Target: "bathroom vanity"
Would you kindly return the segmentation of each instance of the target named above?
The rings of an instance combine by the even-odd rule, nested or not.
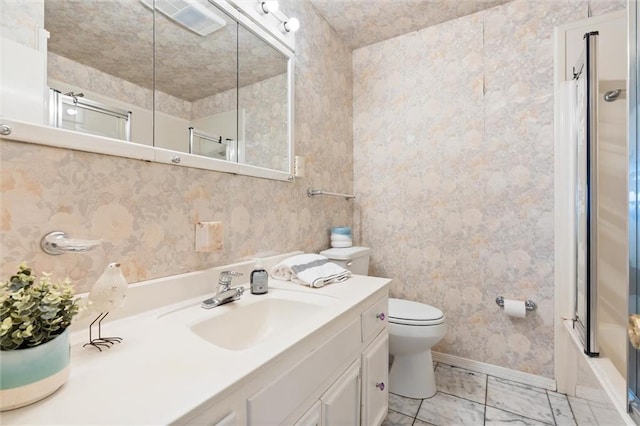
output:
[[[33,405],[0,414],[0,421],[7,424],[128,424],[291,425],[380,424],[386,415],[388,404],[388,336],[387,327],[388,279],[356,276],[346,281],[315,289],[288,282],[270,279],[268,294],[262,295],[244,294],[240,300],[209,310],[201,309],[200,302],[213,294],[219,273],[227,268],[246,273],[252,269],[254,261],[130,285],[127,307],[115,315],[117,320],[103,325],[103,334],[123,336],[124,342],[102,352],[81,346],[87,341],[86,320],[76,326],[72,337],[71,375],[67,383],[53,395]]]

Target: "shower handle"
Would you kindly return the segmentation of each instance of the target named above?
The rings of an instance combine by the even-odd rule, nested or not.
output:
[[[623,89],[614,89],[616,90],[607,91],[604,95],[603,97],[606,102],[612,102],[618,99],[622,93],[626,91]]]
[[[636,349],[640,349],[640,314],[631,314],[629,318],[627,329],[629,340],[631,345]]]

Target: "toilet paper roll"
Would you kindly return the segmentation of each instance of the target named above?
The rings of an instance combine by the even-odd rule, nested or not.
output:
[[[507,316],[521,318],[526,318],[526,307],[524,301],[507,299],[504,299],[504,311]]]

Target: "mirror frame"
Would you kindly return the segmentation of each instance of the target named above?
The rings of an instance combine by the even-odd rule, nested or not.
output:
[[[140,144],[87,134],[49,126],[11,119],[11,117],[0,117],[0,123],[3,127],[0,133],[0,139],[29,143],[147,161],[228,173],[267,179],[292,182],[294,178],[293,170],[294,154],[294,44],[283,38],[266,23],[256,21],[257,17],[248,12],[243,5],[234,6],[225,0],[207,0],[224,11],[246,29],[264,41],[287,58],[287,105],[288,171],[282,171],[233,162]]]

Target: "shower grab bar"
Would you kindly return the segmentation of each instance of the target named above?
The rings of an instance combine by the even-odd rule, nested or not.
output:
[[[348,200],[356,198],[356,196],[352,194],[337,193],[331,192],[315,189],[308,188],[307,193],[308,197],[311,197],[319,195],[325,195],[330,196],[343,197]]]

